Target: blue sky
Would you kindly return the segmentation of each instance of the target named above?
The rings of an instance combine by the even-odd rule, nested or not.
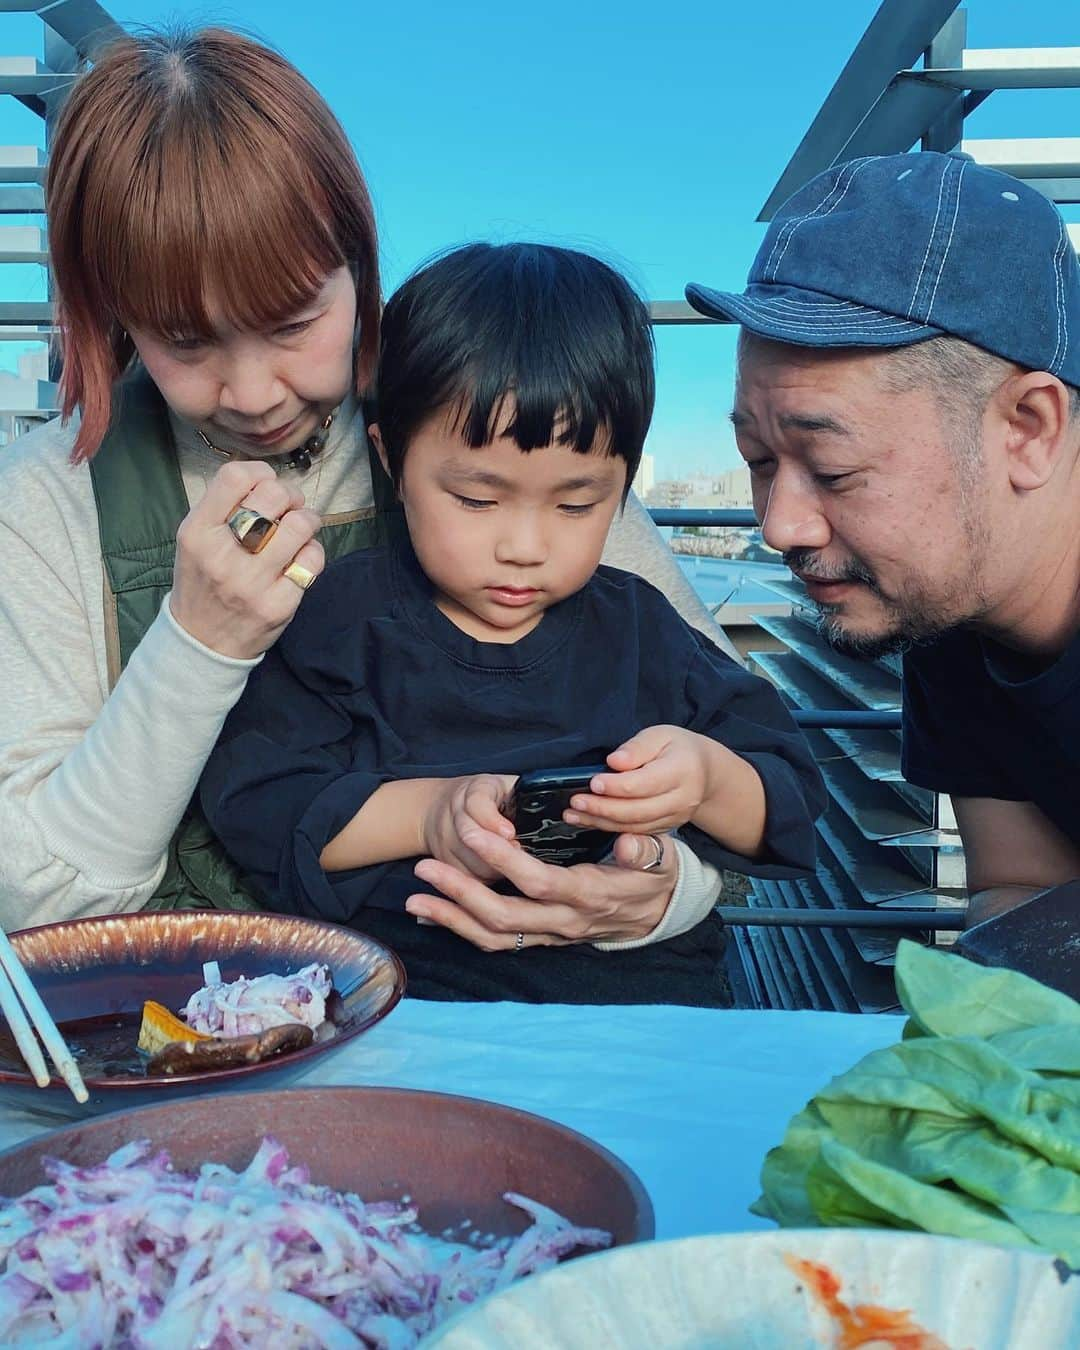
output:
[[[152,0],[102,0],[122,24],[157,23],[177,18],[238,25],[282,49],[321,90],[346,127],[368,176],[379,214],[387,289],[432,251],[469,238],[536,238],[589,248],[624,266],[650,299],[680,299],[686,280],[740,286],[765,228],[754,218],[876,9],[876,0],[777,0],[759,5],[680,0],[664,5],[588,0],[511,5],[484,0],[296,4],[296,0],[241,0],[189,9]],[[662,474],[681,475],[737,462],[725,419],[731,396],[733,332],[719,326],[658,330],[660,395],[650,447]],[[970,47],[1080,45],[1080,8],[1062,0],[968,0]],[[995,93],[968,121],[967,136],[1070,135],[1080,123],[1080,91]],[[3,52],[41,56],[41,24],[30,15],[0,15]],[[0,104],[0,135],[8,144],[41,140],[38,121],[9,99]],[[40,270],[7,267],[0,274],[3,298],[37,295]]]

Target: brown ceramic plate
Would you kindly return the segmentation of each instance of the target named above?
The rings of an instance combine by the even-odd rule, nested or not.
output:
[[[0,1103],[63,1116],[79,1116],[236,1088],[282,1086],[320,1063],[389,1013],[405,991],[405,972],[396,955],[364,934],[329,923],[275,914],[208,911],[180,911],[110,916],[46,925],[12,934],[11,942],[77,1058],[91,1101],[80,1107],[57,1075],[44,1090],[35,1087],[4,1020],[0,1015]],[[197,1074],[149,1077],[136,1047],[143,1003],[151,999],[177,1011],[202,984],[202,963],[216,959],[225,981],[270,973],[289,974],[313,962],[326,963],[343,1004],[335,1037],[265,1062]]]
[[[619,1245],[649,1238],[654,1234],[653,1210],[641,1182],[617,1157],[586,1137],[539,1116],[477,1099],[404,1089],[357,1087],[330,1087],[195,1098],[110,1115],[49,1133],[0,1154],[0,1195],[17,1196],[46,1180],[41,1160],[54,1156],[77,1166],[97,1164],[127,1142],[145,1139],[169,1152],[175,1167],[195,1171],[206,1161],[225,1163],[235,1170],[246,1166],[263,1137],[271,1135],[285,1145],[293,1162],[307,1165],[313,1181],[356,1193],[366,1200],[413,1198],[424,1230],[437,1234],[468,1219],[482,1231],[500,1236],[522,1232],[529,1220],[501,1198],[505,1191],[517,1191],[554,1209],[577,1224],[605,1228]]]

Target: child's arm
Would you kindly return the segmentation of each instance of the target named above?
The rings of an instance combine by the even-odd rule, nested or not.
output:
[[[762,852],[766,821],[766,798],[762,780],[754,766],[714,739],[678,726],[661,725],[644,729],[608,756],[608,764],[616,773],[594,777],[590,794],[574,798],[565,817],[569,823],[640,834],[659,833],[691,824],[731,851],[754,860]]]
[[[368,797],[358,812],[323,848],[319,862],[330,873],[420,856],[432,857],[462,867],[482,880],[492,880],[498,874],[461,842],[463,833],[480,827],[512,840],[515,828],[500,809],[511,793],[515,779],[512,775],[479,774],[445,779],[434,778],[404,779],[386,782]]]
[[[814,819],[826,805],[824,786],[809,747],[771,683],[740,668],[704,638],[680,625],[673,629],[666,607],[648,615],[650,633],[668,654],[668,669],[686,653],[682,687],[665,688],[669,677],[651,661],[644,667],[653,683],[649,702],[657,724],[643,729],[608,759],[615,773],[596,776],[596,790],[579,799],[579,819],[602,828],[654,833],[656,821],[670,822],[660,828],[683,828],[687,844],[715,866],[773,878],[805,875],[815,863]],[[630,797],[643,794],[646,802],[633,805]]]

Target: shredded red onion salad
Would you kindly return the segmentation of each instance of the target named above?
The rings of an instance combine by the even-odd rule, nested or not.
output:
[[[193,1030],[216,1037],[230,1037],[257,1034],[276,1026],[296,1023],[318,1029],[326,1019],[326,1001],[331,991],[331,975],[327,966],[315,963],[289,975],[270,974],[250,979],[243,977],[223,984],[216,961],[203,967],[205,985],[190,997],[181,1015]]]
[[[148,1141],[131,1142],[94,1167],[77,1168],[57,1159],[44,1163],[50,1181],[19,1197],[0,1201],[0,1345],[49,1345],[77,1350],[227,1350],[255,1345],[276,1350],[407,1350],[450,1314],[527,1274],[551,1267],[577,1247],[608,1247],[610,1233],[576,1226],[543,1205],[510,1192],[503,1197],[533,1218],[530,1227],[517,1238],[453,1241],[421,1232],[409,1201],[364,1203],[359,1197],[311,1183],[306,1167],[291,1166],[284,1146],[267,1137],[245,1171],[207,1162],[197,1175],[174,1171],[166,1151],[152,1155]]]

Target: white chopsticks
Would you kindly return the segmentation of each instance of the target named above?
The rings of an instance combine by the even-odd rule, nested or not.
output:
[[[51,1077],[34,1033],[36,1029],[55,1066],[77,1101],[81,1103],[88,1101],[89,1095],[71,1052],[5,933],[0,929],[0,1008],[6,1018],[18,1047],[38,1087],[48,1087]]]

